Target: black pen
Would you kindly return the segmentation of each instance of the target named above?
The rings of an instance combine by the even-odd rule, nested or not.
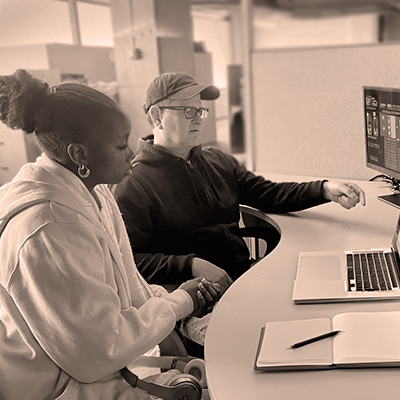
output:
[[[333,337],[337,335],[340,331],[341,330],[336,330],[338,331],[332,331],[315,337],[296,343],[289,347],[289,349],[294,349],[305,346],[312,343],[322,340],[326,338]]]

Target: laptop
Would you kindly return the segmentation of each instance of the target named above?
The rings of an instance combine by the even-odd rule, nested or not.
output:
[[[296,278],[294,284],[292,299],[295,304],[338,302],[369,300],[377,300],[400,299],[400,272],[399,268],[400,264],[399,252],[400,242],[400,213],[395,226],[390,249],[370,249],[358,251],[352,250],[348,251],[316,252],[303,252],[299,254]]]

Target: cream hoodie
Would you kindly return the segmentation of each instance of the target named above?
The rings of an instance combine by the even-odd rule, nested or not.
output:
[[[101,208],[76,175],[43,155],[36,163],[24,166],[14,181],[0,188],[0,347],[0,399],[7,400],[80,399],[84,400],[117,399],[143,399],[143,392],[129,387],[120,376],[119,370],[153,348],[173,330],[176,322],[192,312],[193,302],[187,293],[179,289],[170,294],[145,282],[136,269],[124,225],[113,197],[105,185],[97,185],[95,192],[101,204]]]

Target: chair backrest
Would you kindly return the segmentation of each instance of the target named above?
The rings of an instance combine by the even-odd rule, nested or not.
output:
[[[263,258],[274,250],[278,244],[281,238],[281,231],[277,223],[273,219],[263,212],[257,209],[244,205],[240,205],[241,218],[240,229],[241,236],[244,238],[249,248],[251,258],[256,262]]]

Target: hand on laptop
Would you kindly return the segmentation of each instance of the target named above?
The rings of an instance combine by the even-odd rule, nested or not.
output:
[[[340,204],[343,208],[348,209],[353,208],[356,204],[360,202],[364,207],[366,203],[366,199],[364,191],[357,185],[353,183],[347,183],[327,181],[323,185],[323,195],[327,200],[331,200]]]

